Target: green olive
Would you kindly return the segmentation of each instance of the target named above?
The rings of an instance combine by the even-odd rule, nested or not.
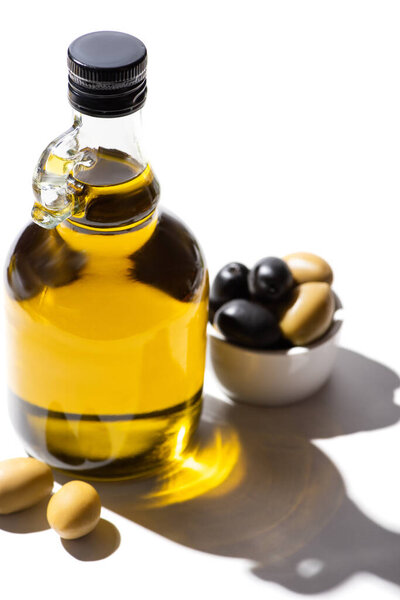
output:
[[[50,467],[46,464],[31,457],[21,457],[8,459],[0,462],[0,514],[8,514],[31,507],[50,494],[53,487],[53,476]]]
[[[335,309],[335,302],[333,293],[328,283],[322,282],[308,282],[300,285],[294,289],[291,301],[285,311],[279,323],[283,335],[295,345],[305,345],[310,343],[322,336],[329,328],[332,322]]]
[[[83,536],[91,532],[99,522],[101,509],[101,504],[99,496],[94,487],[83,481],[70,481],[64,485],[52,497],[49,502],[47,510],[47,517],[50,527],[56,531],[63,539],[75,539]]]
[[[289,254],[283,258],[290,270],[296,283],[300,284],[308,282],[325,282],[331,284],[333,280],[333,273],[329,264],[323,259],[315,254],[303,252],[299,252],[297,253]]]

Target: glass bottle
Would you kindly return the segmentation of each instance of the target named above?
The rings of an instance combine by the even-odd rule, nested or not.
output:
[[[68,49],[69,99],[74,109],[73,126],[49,145],[40,157],[33,179],[35,202],[32,212],[33,222],[26,227],[12,250],[7,267],[7,320],[8,324],[10,408],[11,419],[29,454],[55,467],[87,477],[112,479],[152,474],[176,459],[187,445],[199,419],[204,371],[208,292],[208,276],[200,248],[189,230],[175,217],[158,208],[160,187],[147,160],[143,156],[139,145],[140,111],[146,96],[146,48],[137,38],[118,32],[95,32],[76,39]]]

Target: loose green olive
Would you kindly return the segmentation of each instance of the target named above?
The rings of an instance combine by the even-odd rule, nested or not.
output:
[[[61,489],[53,495],[49,502],[47,510],[47,518],[50,526],[64,539],[75,539],[83,536],[91,532],[96,526],[100,519],[101,505],[100,499],[98,494],[94,487],[83,481],[70,481],[61,487]]]
[[[332,322],[335,308],[335,302],[333,293],[328,283],[322,282],[308,282],[298,286],[294,289],[292,299],[281,319],[279,324],[284,337],[288,339],[295,345],[303,345],[308,344],[322,336],[329,328]]]
[[[296,283],[300,284],[308,282],[325,282],[331,284],[333,280],[333,273],[329,264],[323,259],[315,254],[303,252],[299,252],[297,253],[289,254],[283,258],[290,270]]]
[[[40,461],[30,457],[21,457],[8,459],[0,462],[0,514],[8,514],[31,507],[50,494],[54,483],[51,469],[48,465]]]

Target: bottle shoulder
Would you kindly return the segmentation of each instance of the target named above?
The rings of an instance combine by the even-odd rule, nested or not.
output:
[[[192,300],[204,283],[206,276],[206,268],[204,258],[198,242],[190,231],[180,219],[167,211],[161,210],[156,228],[147,243],[129,257],[132,264],[130,272],[132,278],[158,288],[179,300],[184,301]]]
[[[46,287],[59,287],[70,283],[78,279],[86,261],[85,253],[74,250],[65,242],[56,229],[45,229],[34,223],[29,223],[18,237],[12,248],[6,264],[6,281],[9,293],[18,301],[30,299],[40,293]]]
[[[107,278],[107,267],[110,278],[114,277],[116,271],[121,271],[121,277],[154,287],[180,301],[189,302],[202,295],[208,284],[205,262],[200,248],[194,236],[178,217],[174,216],[167,211],[161,210],[151,234],[138,249],[136,245],[138,232],[125,233],[121,235],[94,235],[82,233],[68,236],[60,235],[59,229],[45,229],[31,222],[18,237],[11,251],[6,267],[6,277],[9,294],[17,301],[28,300],[39,294],[46,288],[59,288],[90,277]],[[103,254],[94,256],[94,247]]]

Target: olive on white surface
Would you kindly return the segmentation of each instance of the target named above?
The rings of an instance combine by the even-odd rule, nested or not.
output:
[[[52,497],[49,502],[47,510],[47,519],[50,526],[53,529],[64,539],[74,539],[79,538],[91,532],[96,526],[100,520],[101,506],[101,502],[98,494],[94,487],[83,481],[70,481],[61,487]]]
[[[36,504],[50,494],[54,483],[52,471],[48,465],[34,458],[28,457],[21,457],[4,460],[0,462],[0,514],[8,514],[28,508]]]

